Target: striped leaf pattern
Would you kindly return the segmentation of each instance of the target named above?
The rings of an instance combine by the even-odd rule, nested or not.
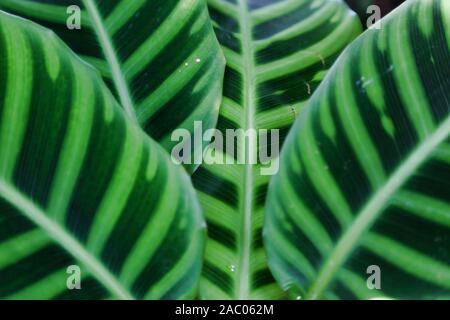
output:
[[[212,128],[216,125],[222,90],[223,71],[225,62],[211,26],[205,1],[201,0],[120,0],[0,0],[0,9],[32,20],[54,31],[81,57],[99,70],[105,81],[114,93],[129,116],[137,121],[144,130],[167,150],[171,150],[176,143],[171,141],[171,132],[177,128],[185,128],[193,133],[195,120],[203,121],[203,128]],[[72,11],[67,9],[75,4],[81,9],[81,30],[69,29],[66,25]]]
[[[279,282],[294,296],[313,299],[363,299],[379,297],[418,299],[450,298],[450,37],[450,2],[446,0],[409,0],[381,21],[381,30],[370,29],[350,46],[336,63],[299,118],[286,141],[281,157],[281,171],[271,182],[269,190],[264,234],[271,269]],[[374,275],[373,266],[380,268],[380,289],[370,290],[367,284],[374,285],[369,276]]]
[[[27,21],[0,11],[0,299],[156,299],[193,297],[200,275],[205,233],[205,226],[198,201],[189,178],[182,168],[173,165],[165,151],[127,117],[96,71],[80,59],[51,31]],[[68,290],[66,283],[68,266],[77,265],[81,270],[81,290]]]
[[[227,129],[279,129],[281,138],[285,135],[300,110],[323,78],[330,65],[343,48],[359,33],[361,28],[358,19],[342,1],[304,0],[264,1],[242,0],[210,0],[208,4],[215,31],[224,51],[227,62],[225,74],[224,94],[217,127],[225,134]],[[275,282],[268,268],[262,242],[263,209],[269,176],[260,175],[260,164],[237,165],[205,164],[200,167],[192,178],[207,219],[209,238],[207,242],[205,263],[200,288],[201,297],[207,299],[273,299],[283,297],[283,293]],[[230,158],[230,152],[224,156]],[[247,150],[248,155],[254,150]]]

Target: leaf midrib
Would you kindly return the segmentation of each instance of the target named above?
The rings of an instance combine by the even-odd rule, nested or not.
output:
[[[238,4],[239,8],[239,13],[238,18],[242,33],[243,71],[244,97],[245,123],[245,130],[251,129],[255,129],[255,108],[254,103],[255,99],[255,75],[254,52],[252,45],[252,33],[250,21],[250,14],[246,0],[239,0]],[[243,235],[241,256],[240,254],[238,273],[239,271],[239,299],[247,299],[249,294],[250,255],[251,245],[251,219],[253,203],[252,195],[254,186],[253,175],[253,164],[249,161],[245,164],[244,189],[244,197],[243,206],[239,209],[242,216],[242,229]],[[244,152],[244,156],[253,154],[253,150],[248,150],[248,152]],[[248,145],[254,147],[253,142]],[[244,143],[244,151],[245,149],[245,141]]]
[[[356,216],[357,217],[340,238],[333,250],[323,265],[318,276],[312,284],[305,297],[307,299],[319,299],[331,283],[337,271],[345,262],[357,245],[362,236],[373,224],[382,213],[388,200],[403,186],[413,174],[429,157],[441,143],[445,141],[450,134],[450,115],[445,120],[433,134],[417,146],[415,150],[410,154],[404,163],[400,165],[394,173],[386,182],[370,199],[367,204]]]
[[[92,0],[82,0],[90,17],[93,28],[96,33],[106,59],[111,69],[114,84],[120,99],[121,104],[128,116],[136,123],[138,123],[135,111],[134,103],[119,61],[116,52],[114,48],[114,44],[108,33],[98,10],[95,4]]]
[[[105,266],[98,258],[93,255],[75,238],[62,227],[52,220],[34,203],[24,195],[15,187],[3,179],[0,179],[0,198],[2,198],[13,206],[38,227],[45,231],[54,241],[60,245],[71,255],[78,261],[88,268],[92,275],[106,288],[113,294],[120,299],[129,300],[136,299]]]

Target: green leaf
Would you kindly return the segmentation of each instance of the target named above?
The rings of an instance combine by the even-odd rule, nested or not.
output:
[[[171,133],[179,127],[194,132],[194,121],[203,121],[203,128],[214,128],[216,125],[222,90],[223,71],[225,62],[213,32],[204,0],[127,0],[115,1],[93,0],[0,0],[0,9],[32,20],[54,31],[82,58],[97,68],[129,116],[136,121],[152,137],[169,152],[177,142],[171,141]],[[81,10],[81,30],[69,29],[66,25],[72,14],[68,7],[76,4]]]
[[[10,299],[86,299],[117,298],[132,299],[183,298],[194,295],[200,273],[204,239],[204,224],[199,204],[189,178],[183,169],[172,164],[167,154],[126,116],[95,70],[70,51],[54,33],[35,24],[0,11],[0,297]],[[70,290],[66,287],[67,267],[77,264],[81,269],[81,290]]]
[[[342,1],[313,1],[307,0],[281,1],[264,1],[242,0],[234,1],[210,0],[209,9],[215,30],[227,59],[223,102],[221,108],[218,127],[224,135],[227,129],[279,129],[284,137],[298,114],[322,79],[337,55],[361,30],[358,19]],[[209,238],[207,242],[205,265],[200,287],[200,297],[208,299],[252,299],[279,298],[284,295],[268,270],[262,242],[263,209],[269,176],[260,175],[261,163],[254,164],[230,165],[217,164],[200,166],[193,178],[207,219]],[[257,147],[253,146],[251,150],[246,151],[251,155]],[[226,154],[231,161],[237,160]]]
[[[445,0],[410,0],[381,21],[381,30],[369,29],[345,51],[317,90],[290,133],[281,156],[281,171],[271,182],[268,198],[264,234],[271,270],[284,288],[303,298],[329,298],[362,299],[380,297],[423,299],[449,297],[450,289],[450,67],[450,2]],[[381,290],[369,290],[367,283],[374,285],[369,266],[379,266]]]

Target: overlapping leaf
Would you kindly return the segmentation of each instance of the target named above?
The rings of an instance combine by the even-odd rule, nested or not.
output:
[[[201,0],[123,0],[119,1],[101,0],[0,0],[0,9],[28,18],[55,31],[79,56],[97,68],[126,111],[146,132],[170,151],[176,142],[171,142],[171,134],[175,128],[184,128],[193,133],[195,120],[202,121],[205,129],[215,127],[221,98],[224,60],[210,23],[205,1]],[[66,26],[77,21],[72,18],[74,5],[81,9],[81,29],[70,29]]]
[[[360,31],[359,20],[342,1],[302,0],[285,1],[221,0],[209,0],[209,10],[217,36],[222,45],[227,61],[223,98],[218,127],[225,136],[225,129],[280,129],[282,138],[310,96],[323,78],[334,58]],[[261,164],[251,165],[202,165],[193,178],[207,218],[209,238],[200,294],[203,298],[229,298],[233,299],[278,298],[283,295],[267,267],[262,241],[263,210],[267,185],[270,176],[262,176],[260,172]],[[255,150],[247,150],[250,155]]]
[[[363,299],[377,297],[429,299],[450,297],[450,46],[450,2],[445,0],[410,0],[382,21],[380,30],[369,30],[349,47],[317,90],[287,139],[281,158],[281,172],[271,183],[268,199],[265,227],[265,238],[271,270],[285,289],[302,298],[330,298]],[[369,290],[366,279],[379,268],[380,290]]]
[[[175,298],[193,296],[200,273],[204,239],[204,224],[198,202],[188,177],[182,169],[173,165],[165,152],[127,117],[97,73],[67,48],[52,32],[33,23],[7,14],[0,11],[0,297],[10,299],[24,298],[32,299]],[[66,268],[74,264],[81,268],[81,290],[68,290]]]

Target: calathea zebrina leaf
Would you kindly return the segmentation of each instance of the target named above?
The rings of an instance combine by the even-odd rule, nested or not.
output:
[[[221,98],[224,63],[223,56],[213,32],[204,0],[113,0],[0,0],[0,9],[32,20],[54,31],[83,59],[98,69],[128,115],[169,152],[177,142],[170,138],[174,129],[183,128],[194,132],[194,121],[202,121],[205,129],[215,127]]]
[[[95,299],[112,298],[134,299],[183,298],[193,296],[200,273],[204,239],[204,223],[195,193],[187,175],[182,168],[174,165],[165,151],[144,133],[123,111],[94,69],[80,59],[51,31],[35,24],[0,11],[0,297],[10,299]],[[72,273],[79,278],[79,290],[68,280]]]
[[[450,25],[450,2],[445,0],[410,0],[381,21],[381,29],[370,29],[348,47],[317,90],[290,133],[281,156],[280,172],[271,182],[268,198],[264,234],[271,270],[283,287],[299,297],[310,299],[330,298],[361,299],[381,297],[426,299],[450,297]]]
[[[264,130],[269,130],[265,142],[261,139],[250,147],[241,145],[231,149],[236,154],[216,152],[215,159],[223,158],[222,163],[201,165],[193,178],[202,205],[207,218],[209,238],[207,244],[205,263],[199,294],[204,298],[229,299],[279,298],[284,295],[268,271],[262,240],[263,210],[267,185],[271,175],[277,170],[276,157],[272,157],[271,165],[262,165],[261,151],[272,149],[268,154],[274,156],[277,152],[275,145],[280,143],[297,115],[323,78],[334,59],[347,44],[358,35],[361,29],[358,19],[342,1],[328,1],[296,0],[292,1],[212,0],[207,3],[215,31],[227,59],[223,98],[218,125],[221,135],[231,142],[227,130],[249,133],[253,131],[264,139]],[[239,151],[248,155],[259,154],[258,161],[238,161]]]

